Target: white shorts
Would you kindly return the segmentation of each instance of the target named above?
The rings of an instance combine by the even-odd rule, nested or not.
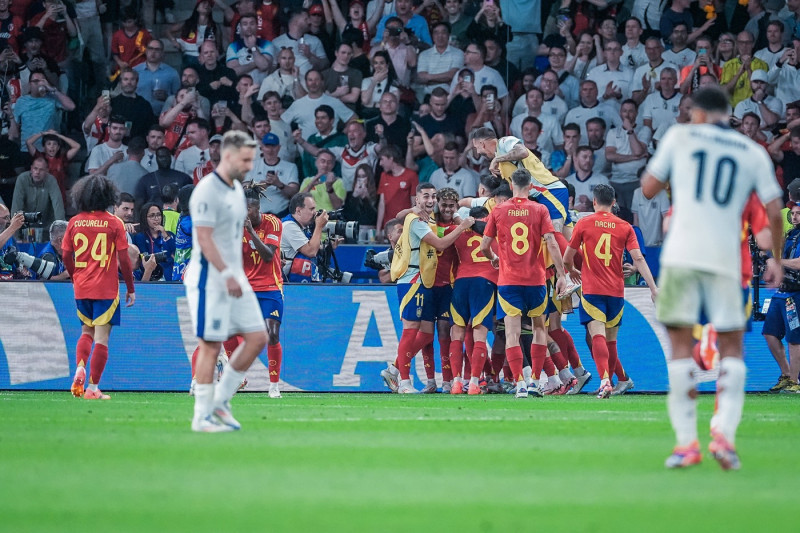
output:
[[[241,334],[259,331],[265,331],[265,323],[255,293],[246,286],[241,297],[237,298],[228,295],[227,291],[216,288],[209,288],[201,289],[188,285],[186,287],[187,300],[190,311],[193,328],[197,337],[210,342],[224,341],[236,334]]]
[[[701,315],[720,332],[744,330],[747,319],[742,294],[741,280],[687,268],[671,267],[662,267],[659,277],[659,292],[656,304],[656,318],[667,326],[690,327],[701,322]]]

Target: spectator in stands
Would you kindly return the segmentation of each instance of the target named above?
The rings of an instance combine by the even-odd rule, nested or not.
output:
[[[442,154],[442,162],[443,166],[432,173],[430,180],[437,190],[446,187],[456,190],[461,198],[470,197],[476,197],[479,183],[479,178],[477,174],[471,170],[463,167],[460,161],[460,151],[457,144],[451,141],[445,144]]]
[[[696,52],[689,48],[689,29],[691,26],[682,22],[674,25],[670,37],[673,46],[662,53],[662,58],[666,61],[674,64],[681,69],[692,64],[696,59]]]
[[[142,167],[141,163],[146,145],[145,139],[138,137],[134,137],[130,141],[127,147],[126,159],[108,168],[105,174],[110,181],[115,184],[119,191],[131,194],[135,194],[141,178],[148,172]]]
[[[679,70],[680,89],[683,94],[690,94],[699,88],[701,78],[705,75],[710,75],[719,80],[723,70],[713,62],[710,54],[713,49],[713,42],[708,36],[700,36],[697,41],[697,55],[692,65],[686,66]]]
[[[601,174],[605,176],[609,176],[611,172],[611,163],[607,160],[605,151],[606,127],[606,123],[602,118],[596,117],[588,120],[586,124],[588,145],[593,151],[594,157],[593,172]]]
[[[632,202],[630,209],[633,215],[633,225],[639,227],[643,235],[645,246],[650,247],[657,247],[661,246],[664,238],[664,219],[669,211],[670,207],[670,201],[666,190],[662,190],[650,200],[646,199],[642,193],[641,186],[634,191]],[[641,176],[644,167],[642,167]]]
[[[504,45],[512,40],[512,29],[503,20],[500,5],[492,1],[483,1],[479,10],[469,25],[466,32],[467,39],[474,42],[484,42],[487,38],[492,38],[496,39],[498,43]]]
[[[106,93],[97,98],[96,104],[86,117],[83,122],[81,129],[84,137],[87,152],[91,152],[98,143],[108,142],[109,134],[108,130],[110,114],[111,115],[110,98]]]
[[[606,140],[606,157],[612,164],[610,183],[615,190],[620,208],[630,210],[634,191],[639,187],[639,181],[638,172],[644,167],[649,156],[648,148],[652,135],[652,131],[649,127],[637,123],[637,106],[633,100],[626,100],[620,107],[621,126],[614,127],[608,132]]]
[[[335,115],[333,109],[327,105],[321,105],[315,111],[315,125],[317,132],[310,136],[305,141],[301,134],[301,130],[294,130],[294,140],[297,146],[300,146],[303,150],[302,160],[303,164],[302,168],[303,174],[305,177],[313,176],[317,171],[316,157],[320,149],[335,147],[344,147],[347,143],[347,136],[334,130],[334,121]],[[316,198],[318,205],[320,202]]]
[[[49,84],[55,86],[59,84],[59,77],[62,72],[57,62],[43,52],[42,45],[44,36],[42,31],[37,26],[29,26],[23,30],[20,39],[22,50],[19,56],[21,63],[18,75],[20,82],[21,94],[26,94],[29,90],[29,79],[32,72],[37,71],[43,72]],[[17,63],[13,57],[8,59],[13,63]]]
[[[378,197],[372,167],[367,164],[361,164],[355,170],[353,190],[347,193],[343,208],[343,216],[345,220],[359,222],[360,234],[376,229]],[[360,241],[366,240],[360,237]]]
[[[599,44],[599,37],[596,44],[593,33],[585,31],[580,34],[574,53],[569,56],[566,63],[565,68],[569,71],[580,81],[585,80],[588,72],[596,66],[602,57],[602,51]]]
[[[772,20],[767,23],[764,31],[759,33],[758,26],[751,30],[751,24],[749,23],[744,30],[753,33],[756,40],[755,49],[755,57],[764,61],[771,70],[774,67],[785,51],[784,43],[784,23],[779,20]],[[747,6],[759,6],[762,0],[753,0]],[[763,20],[767,21],[769,17],[763,17]]]
[[[331,146],[325,147],[333,153],[340,166],[341,176],[346,191],[352,191],[355,180],[356,168],[364,164],[373,167],[377,159],[377,152],[379,145],[372,142],[366,142],[366,130],[364,124],[358,121],[354,121],[347,124],[345,131],[348,143],[344,146]],[[304,147],[309,154],[316,155],[320,149],[312,145]]]
[[[750,83],[752,91],[752,96],[739,102],[735,107],[733,116],[741,120],[746,113],[754,113],[760,118],[761,122],[760,128],[767,131],[772,130],[780,119],[784,111],[784,105],[778,98],[769,95],[770,87],[768,83],[768,77],[766,72],[761,70],[754,70],[750,76]]]
[[[80,149],[80,145],[70,138],[60,134],[53,130],[47,131],[35,134],[26,141],[29,154],[33,157],[40,155],[44,155],[47,160],[49,173],[55,177],[62,194],[62,199],[65,206],[67,205],[66,197],[67,183],[68,177],[67,173],[69,164],[77,154]],[[42,137],[43,151],[38,151],[35,147],[35,143]]]
[[[389,54],[384,50],[375,51],[371,60],[373,72],[371,76],[363,79],[361,90],[362,115],[366,118],[372,118],[376,115],[382,95],[387,92],[391,92],[399,97],[400,89],[398,85],[397,76]]]
[[[660,78],[660,89],[657,91],[647,96],[640,108],[643,124],[647,126],[654,131],[665,124],[669,124],[674,122],[679,112],[679,103],[681,99],[681,94],[676,90],[677,82],[677,74],[675,70],[671,68],[666,68],[661,71]]]
[[[220,7],[224,10],[231,10],[223,1],[218,3],[210,0],[202,0],[197,3],[188,19],[167,29],[166,33],[167,37],[182,54],[182,62],[184,66],[199,66],[199,50],[203,42],[208,41],[214,42],[218,49],[221,49],[223,36],[221,29],[214,20],[212,12],[214,7]]]
[[[323,104],[328,106],[334,111],[333,128],[337,126],[339,121],[348,122],[354,115],[353,111],[336,98],[324,93],[324,87],[321,73],[315,70],[309,70],[305,76],[308,94],[300,99],[294,101],[290,107],[280,116],[288,125],[295,121],[302,131],[303,138],[308,138],[319,131],[316,127],[317,109]]]
[[[375,36],[373,40],[373,44],[378,44],[384,37],[384,31],[389,24],[389,19],[394,18],[399,19],[401,23],[400,28],[404,27],[409,30],[408,34],[412,35],[427,45],[432,45],[432,40],[429,31],[427,21],[421,16],[414,13],[414,8],[412,0],[395,0],[395,12],[382,18],[378,24]]]
[[[288,209],[290,200],[299,190],[298,167],[290,161],[282,159],[279,155],[281,149],[279,137],[274,133],[267,133],[260,141],[261,156],[255,161],[247,179],[257,183],[264,183],[266,187],[263,192],[261,202],[261,212],[270,213],[282,218],[289,213]]]
[[[159,269],[156,269],[150,279],[154,281],[171,281],[172,277],[175,252],[175,236],[167,231],[163,226],[164,220],[162,209],[157,203],[146,203],[140,210],[140,221],[139,225],[140,231],[133,236],[133,242],[145,256],[162,252],[166,252],[166,258],[162,261],[157,261],[161,271],[159,276]]]
[[[547,150],[542,149],[538,142],[542,129],[542,123],[536,117],[525,117],[521,126],[521,138],[523,145],[542,161],[542,163],[546,168],[550,167],[551,152]]]
[[[22,17],[16,16],[9,10],[10,0],[0,0],[0,50],[9,56],[20,53],[21,48],[18,40],[21,34],[24,24]],[[6,52],[7,48],[11,53]]]
[[[634,71],[638,68],[648,63],[648,57],[646,53],[645,46],[640,40],[643,32],[642,24],[640,20],[634,17],[630,17],[625,21],[624,30],[625,42],[622,46],[622,53],[621,62],[627,70]]]
[[[596,186],[600,184],[609,185],[609,177],[593,172],[593,151],[589,146],[583,145],[576,148],[574,159],[575,171],[566,178],[566,182],[572,185],[575,189],[574,202],[574,209],[580,213],[589,213],[594,211],[593,206],[593,191]]]
[[[227,47],[226,65],[235,72],[238,77],[248,73],[256,85],[260,86],[263,80],[267,77],[273,62],[274,49],[268,40],[261,38],[257,35],[257,18],[255,14],[245,14],[240,17],[238,26],[240,36]]]
[[[300,75],[305,76],[312,69],[322,71],[330,64],[322,43],[318,37],[309,33],[310,22],[308,12],[304,10],[293,13],[289,19],[286,32],[272,40],[276,49],[288,48],[292,49]]]
[[[752,73],[756,70],[768,71],[769,67],[763,60],[753,57],[754,39],[750,33],[743,31],[738,34],[736,39],[737,56],[724,64],[719,82],[731,96],[731,104],[734,108],[738,103],[752,96],[753,92],[750,83]]]
[[[574,172],[574,161],[577,149],[581,144],[580,127],[576,124],[571,122],[564,125],[562,129],[563,143],[563,148],[556,150],[551,154],[550,167],[556,177],[565,178],[569,175]]]
[[[568,108],[575,107],[579,102],[580,81],[566,68],[567,49],[559,45],[550,46],[548,57],[550,65],[550,70],[555,73],[558,81],[555,92],[556,96],[564,100]],[[541,87],[542,75],[536,81],[536,85]]]
[[[75,110],[75,104],[68,96],[50,84],[43,71],[35,71],[30,74],[30,93],[20,97],[14,106],[12,118],[19,127],[20,137],[23,143],[22,151],[27,152],[27,140],[35,134],[41,132],[55,129],[58,119],[58,110],[63,109],[67,111]]]
[[[157,149],[164,146],[165,138],[165,132],[164,128],[157,124],[152,124],[145,139],[147,144],[141,164],[147,172],[154,172],[159,168],[155,158]]]
[[[416,83],[421,89],[418,96],[432,93],[435,88],[440,88],[447,91],[451,82],[458,71],[464,64],[464,53],[450,44],[451,30],[450,24],[444,21],[438,21],[432,25],[432,38],[434,46],[419,53],[416,76]],[[430,136],[435,133],[427,132]],[[461,5],[457,1],[455,5]]]
[[[419,118],[419,123],[430,138],[439,133],[452,135],[454,137],[459,137],[463,139],[465,135],[463,123],[448,110],[448,98],[447,89],[440,87],[435,87],[431,93],[429,103],[431,112]]]
[[[318,151],[315,162],[316,164],[316,174],[310,175],[301,183],[300,188],[301,193],[307,192],[312,194],[318,208],[328,211],[339,209],[343,204],[347,192],[342,181],[334,172],[334,167],[336,163],[335,157],[331,151],[326,149],[322,149]]]
[[[769,78],[771,83],[776,84],[775,91],[775,96],[782,102],[786,104],[796,101],[800,98],[800,74],[798,57],[800,57],[800,38],[792,38],[790,47],[785,50],[776,64],[769,72]]]
[[[208,166],[210,161],[209,147],[210,129],[209,123],[205,120],[200,118],[193,118],[188,121],[186,127],[186,136],[190,143],[188,147],[181,151],[175,160],[174,169],[193,177],[195,184],[204,176],[210,172],[213,168],[209,170]]]
[[[139,179],[134,195],[135,200],[137,205],[143,205],[146,203],[157,203],[161,195],[161,191],[168,185],[174,185],[178,190],[186,185],[192,184],[192,178],[184,172],[171,169],[172,157],[168,148],[161,146],[156,149],[155,154],[155,159],[157,166],[156,170],[146,174]]]
[[[500,102],[497,91],[497,87],[490,85],[484,85],[481,89],[480,93],[481,99],[481,104],[476,112],[472,114],[467,118],[465,131],[471,131],[476,128],[481,127],[491,127],[497,135],[501,136],[506,130],[506,114]]]
[[[349,63],[352,56],[352,46],[346,43],[342,43],[338,45],[335,54],[335,59],[330,68],[322,72],[323,76],[325,91],[332,96],[347,104],[350,109],[356,110],[360,99],[362,80],[362,76],[359,71],[349,66]]]
[[[605,45],[604,50],[605,62],[589,71],[586,78],[595,82],[600,93],[601,102],[610,103],[616,108],[622,100],[631,96],[631,81],[632,71],[620,63],[622,48],[618,42],[612,41]]]
[[[113,82],[122,71],[133,68],[146,60],[146,48],[152,37],[149,31],[142,27],[138,14],[134,6],[130,6],[123,11],[120,20],[120,28],[113,34],[111,42],[111,56],[116,64],[111,76]]]
[[[266,0],[245,0],[234,3],[235,10],[223,7],[226,23],[230,20],[230,26],[233,31],[233,38],[240,37],[240,27],[239,23],[240,18],[246,14],[252,14],[256,15],[258,22],[257,31],[257,35],[261,38],[272,42],[278,35],[280,31],[280,7],[277,2]]]
[[[61,1],[57,2],[49,2],[45,0],[34,1],[29,5],[26,16],[28,25],[41,29],[43,33],[43,52],[57,62],[61,68],[67,70],[69,66],[69,41],[76,38],[78,34],[78,28],[75,21],[76,14],[72,4]]]
[[[663,45],[660,39],[655,37],[650,37],[645,42],[644,50],[647,58],[647,62],[636,69],[632,77],[631,84],[632,94],[631,98],[639,104],[650,94],[658,89],[660,81],[660,74],[663,69],[668,67],[677,69],[677,67],[663,59],[662,54],[664,51]]]
[[[800,127],[795,127],[788,132],[776,138],[769,146],[768,151],[773,160],[782,170],[784,183],[788,183],[795,179],[800,177]],[[788,150],[783,147],[787,140],[791,142]]]
[[[512,88],[517,85],[522,76],[518,67],[508,61],[505,57],[505,44],[502,39],[495,37],[487,37],[483,42],[487,52],[485,60],[486,65],[496,70],[501,76],[504,82],[508,88]]]
[[[88,173],[105,175],[110,167],[115,164],[124,161],[127,157],[127,146],[122,142],[126,132],[125,122],[125,118],[121,116],[115,115],[109,119],[107,131],[108,133],[108,139],[105,143],[98,144],[92,149],[86,163],[86,169]]]
[[[471,82],[475,92],[479,94],[484,85],[492,85],[498,88],[498,95],[503,105],[503,109],[507,105],[508,91],[507,87],[501,75],[494,69],[485,64],[486,52],[486,47],[481,43],[470,43],[465,50],[464,54],[465,62],[465,67],[472,71],[472,75],[469,81]],[[451,81],[450,92],[455,93],[460,82],[465,80],[459,79],[461,72]]]
[[[152,107],[149,102],[137,93],[139,74],[131,69],[126,69],[121,72],[119,79],[120,94],[111,98],[111,107],[114,114],[125,118],[128,137],[145,137],[150,126],[156,122]]]
[[[444,13],[442,13],[450,28],[450,41],[451,45],[461,50],[465,48],[468,42],[466,31],[472,21],[472,18],[464,15],[464,4],[463,0],[446,0],[443,5],[444,7]],[[434,43],[435,45],[435,36],[433,36]]]
[[[321,41],[326,56],[329,62],[332,62],[334,58],[334,48],[335,40],[332,31],[329,31],[325,22],[324,13],[324,9],[321,4],[315,3],[309,7],[309,26],[308,33],[316,37]]]
[[[181,88],[190,89],[197,89],[199,82],[199,65],[184,67],[181,71]],[[208,98],[197,93],[197,106],[202,111],[197,114],[202,117],[209,117],[210,113],[211,105]],[[176,94],[168,97],[163,106],[161,111],[173,108],[177,97],[177,91]]]
[[[49,227],[49,240],[38,252],[35,256],[43,260],[54,263],[56,265],[48,279],[52,281],[68,280],[70,277],[63,262],[62,253],[62,243],[68,224],[67,220],[54,220]]]
[[[402,154],[407,150],[407,137],[411,127],[409,121],[398,114],[398,100],[397,96],[390,92],[384,92],[380,101],[380,115],[375,119],[369,122],[367,130],[369,139],[380,144],[397,146]]]
[[[243,131],[247,131],[246,122],[250,122],[254,116],[252,98],[258,90],[249,74],[245,74],[240,76],[237,82],[236,89],[238,96],[238,101],[234,102],[219,101],[212,107],[210,124],[212,133],[217,134],[221,134],[232,129],[237,129]]]
[[[543,135],[539,141],[544,150],[552,152],[555,147],[563,144],[563,138],[560,123],[553,115],[549,115],[543,112],[544,97],[541,88],[533,87],[525,94],[524,109],[523,113],[514,116],[509,127],[511,134],[519,138],[522,138],[522,123],[528,118],[536,118],[542,125],[542,131]]]
[[[393,143],[386,146],[380,151],[379,158],[380,165],[383,171],[379,180],[378,192],[379,196],[377,227],[381,228],[385,219],[394,217],[399,212],[412,206],[413,199],[416,195],[416,189],[419,179],[417,174],[404,166],[404,159],[398,146]]]
[[[136,90],[137,94],[145,99],[151,106],[152,112],[156,117],[160,114],[168,97],[176,94],[181,85],[177,70],[163,62],[164,45],[160,39],[153,39],[146,45],[146,60],[132,68],[139,76]]]
[[[140,225],[135,220],[135,201],[133,196],[127,193],[123,192],[119,194],[116,205],[113,208],[112,213],[123,221],[126,229],[128,243],[132,245],[132,235],[137,232],[136,228]]]
[[[416,49],[409,43],[413,41],[413,36],[409,36],[403,29],[403,22],[397,17],[392,17],[387,20],[385,29],[382,35],[381,47],[389,56],[395,72],[397,76],[397,83],[401,88],[406,89],[410,87],[412,70],[416,67],[417,61],[417,56]],[[371,52],[373,55],[381,49],[374,47]]]
[[[196,87],[197,91],[209,101],[210,105],[222,100],[231,102],[239,99],[234,87],[237,79],[235,71],[219,63],[219,53],[214,42],[210,41],[204,41],[200,49],[200,59],[201,63],[197,68],[199,81]]]
[[[271,91],[277,93],[280,99],[285,99],[293,101],[304,96],[306,92],[301,82],[300,77],[299,70],[295,64],[295,58],[294,53],[291,48],[284,48],[278,51],[277,62],[279,67],[270,74],[262,81],[258,94],[258,100],[262,101],[267,93]]]
[[[554,70],[547,70],[539,78],[539,86],[542,92],[543,100],[541,107],[544,114],[553,117],[559,125],[562,123],[568,111],[568,105],[559,95],[559,78]]]
[[[164,145],[171,150],[178,151],[184,149],[192,143],[185,136],[187,126],[189,121],[195,118],[204,118],[202,108],[198,105],[200,94],[194,89],[185,89],[183,88],[178,91],[175,102],[175,105],[162,113],[159,119],[159,125],[165,129],[165,136]]]
[[[11,216],[9,209],[4,205],[0,203],[0,281],[10,280],[17,276],[17,270],[13,265],[9,265],[4,262],[3,258],[6,252],[12,247],[16,247],[17,244],[14,236],[23,226],[25,222],[23,214],[18,212]]]
[[[43,156],[37,156],[33,161],[30,170],[19,175],[16,182],[11,209],[12,213],[25,212],[42,212],[41,228],[47,228],[55,220],[65,219],[65,212],[61,192],[56,179],[48,172],[47,159]],[[46,242],[49,238],[49,233],[46,229],[42,231],[42,239],[37,242]]]
[[[614,107],[606,103],[601,103],[598,99],[598,87],[595,81],[590,80],[586,80],[581,83],[580,96],[581,106],[570,110],[567,114],[564,119],[565,124],[573,123],[578,125],[581,130],[581,144],[586,144],[588,140],[586,134],[586,122],[591,118],[598,117],[604,119],[608,125],[617,125],[619,122],[619,113],[614,111]]]
[[[353,0],[349,2],[347,18],[344,16],[337,2],[333,1],[323,0],[322,5],[329,29],[335,24],[341,42],[349,42],[345,39],[346,33],[356,31],[362,36],[362,43],[358,46],[362,49],[364,53],[368,53],[370,49],[369,39],[374,32],[383,13],[377,8],[367,20],[366,15],[365,3],[360,0]]]

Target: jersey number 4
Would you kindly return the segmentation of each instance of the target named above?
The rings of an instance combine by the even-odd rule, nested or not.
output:
[[[711,194],[715,202],[721,206],[725,206],[730,202],[735,183],[737,170],[737,165],[736,161],[729,157],[721,157],[716,163],[711,190]],[[692,157],[698,160],[698,171],[696,189],[696,199],[701,202],[705,194],[706,174],[706,163],[707,153],[703,151],[692,152]]]
[[[96,235],[90,251],[91,259],[99,261],[101,269],[105,267],[109,258],[107,238],[107,233],[100,233]],[[89,248],[89,238],[83,233],[76,233],[73,239],[73,243],[75,247],[75,255],[76,259],[75,264],[75,268],[84,268],[88,266],[88,261],[78,261],[77,258],[81,257],[84,252]]]

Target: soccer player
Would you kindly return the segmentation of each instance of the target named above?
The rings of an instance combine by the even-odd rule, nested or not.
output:
[[[483,253],[499,271],[497,316],[504,319],[505,330],[506,356],[516,384],[516,398],[524,398],[528,396],[522,368],[523,355],[520,347],[521,317],[523,313],[533,319],[534,338],[531,348],[532,368],[532,382],[537,388],[547,352],[545,320],[543,314],[547,305],[547,293],[545,282],[544,248],[553,258],[558,275],[556,289],[560,295],[566,290],[565,274],[559,248],[554,236],[554,229],[546,206],[527,199],[531,185],[531,173],[526,169],[518,169],[511,176],[513,195],[511,199],[495,207],[489,216],[480,248]],[[491,243],[496,238],[498,242],[498,255],[491,250]]]
[[[251,168],[257,143],[244,133],[230,130],[223,137],[220,162],[215,171],[201,179],[190,198],[190,210],[192,217],[192,252],[190,262],[185,273],[185,283],[191,318],[200,346],[196,366],[195,406],[191,430],[201,432],[220,432],[240,429],[240,424],[232,415],[229,402],[243,380],[245,372],[267,343],[267,337],[259,303],[245,275],[241,248],[244,221],[247,214],[247,206],[240,182]],[[235,334],[243,335],[243,341],[231,356],[228,365],[216,386],[212,382],[215,365],[222,342]]]
[[[601,381],[598,398],[605,399],[610,397],[613,389],[611,377],[617,364],[616,340],[622,317],[624,304],[624,277],[622,269],[622,256],[626,247],[633,258],[635,265],[647,283],[654,301],[657,294],[657,289],[649,268],[641,252],[632,226],[611,213],[615,196],[614,190],[610,185],[600,184],[593,190],[593,206],[595,213],[579,220],[574,229],[572,237],[563,259],[565,267],[574,279],[581,279],[582,289],[580,312],[580,321],[588,330],[592,340],[592,351]],[[575,254],[582,250],[584,260],[580,273],[574,266]]]
[[[460,355],[467,326],[472,326],[473,346],[472,353],[468,354],[472,371],[468,389],[470,395],[481,394],[479,379],[487,358],[488,350],[486,342],[488,333],[493,326],[498,273],[487,257],[480,253],[480,244],[482,239],[477,222],[473,228],[465,230],[456,240],[454,245],[458,258],[458,270],[453,290],[450,314],[453,324],[451,330],[451,344],[450,353]],[[457,361],[453,365],[454,382],[450,392],[454,394],[462,394],[463,388],[460,357],[456,357]],[[472,208],[470,214],[478,221],[485,219],[489,214],[485,207]]]
[[[742,359],[742,340],[746,317],[741,297],[740,256],[741,213],[753,189],[766,207],[773,238],[773,255],[780,258],[782,249],[781,193],[770,159],[761,147],[748,138],[726,127],[729,105],[727,95],[717,88],[707,87],[693,93],[690,124],[672,126],[663,138],[642,179],[642,193],[651,199],[671,181],[674,211],[661,255],[660,293],[656,307],[657,318],[666,325],[672,346],[672,358],[668,365],[669,378],[668,413],[677,438],[677,445],[664,464],[669,468],[687,467],[701,462],[697,432],[695,364],[692,358],[692,326],[699,322],[701,309],[719,334],[720,376],[717,381],[717,413],[712,420],[710,451],[723,469],[738,469],[741,465],[735,449],[735,438],[743,407],[746,368]],[[779,284],[783,276],[782,268],[776,262],[769,262],[763,278],[772,285]]]
[[[109,400],[110,396],[102,393],[97,387],[108,359],[108,346],[111,329],[120,322],[118,270],[121,270],[126,286],[126,307],[132,306],[136,300],[131,263],[127,252],[128,246],[127,236],[123,221],[105,210],[116,203],[117,191],[113,184],[102,175],[91,175],[80,180],[73,188],[72,195],[79,213],[70,220],[62,242],[63,260],[73,282],[78,316],[82,323],[81,334],[76,346],[77,366],[71,390],[73,396],[88,399]],[[84,389],[87,362],[92,353],[88,388]]]
[[[451,232],[441,237],[434,232],[429,225],[437,199],[436,188],[428,182],[417,186],[416,204],[422,211],[422,216],[412,212],[406,215],[402,234],[396,246],[391,268],[392,280],[397,282],[397,286],[403,330],[398,349],[398,354],[395,364],[382,371],[381,375],[391,390],[404,394],[417,392],[412,386],[409,373],[412,359],[421,348],[433,341],[434,313],[432,302],[432,289],[436,273],[437,253],[450,247],[462,232],[474,223],[473,217],[467,217]]]

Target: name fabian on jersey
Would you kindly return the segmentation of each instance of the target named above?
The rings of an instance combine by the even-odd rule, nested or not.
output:
[[[511,209],[507,212],[508,216],[519,217],[526,217],[529,215],[529,211],[526,209]]]
[[[108,227],[108,220],[77,220],[74,224],[75,227]]]

